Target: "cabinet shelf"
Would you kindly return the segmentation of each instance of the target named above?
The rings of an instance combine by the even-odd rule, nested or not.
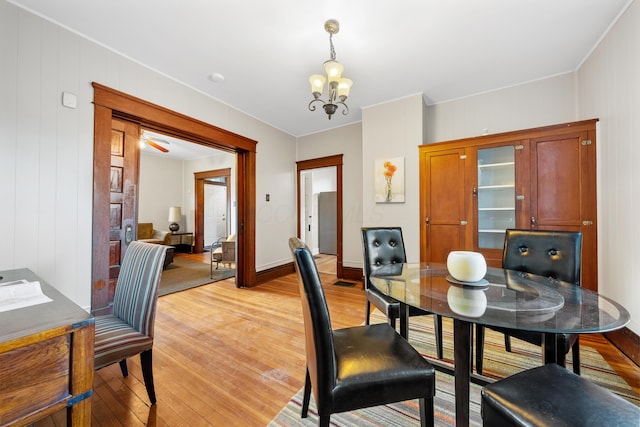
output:
[[[477,165],[479,169],[490,168],[512,167],[516,166],[515,165],[515,162],[501,162],[503,163],[499,163],[479,164]]]
[[[481,233],[505,233],[505,229],[479,229],[478,232]]]
[[[498,189],[515,188],[515,185],[513,184],[503,184],[499,185],[494,185],[482,186],[478,186],[479,191],[480,190],[484,190],[489,189],[489,190],[494,189]]]
[[[491,207],[489,208],[478,208],[478,211],[515,211],[515,207]]]

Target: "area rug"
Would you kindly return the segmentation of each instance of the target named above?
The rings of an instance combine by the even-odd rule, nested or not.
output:
[[[541,365],[541,351],[539,347],[514,339],[512,341],[512,353],[507,353],[504,349],[504,336],[486,328],[483,373],[489,377],[498,378],[506,377],[520,371]],[[398,426],[419,425],[418,401],[414,400],[332,415],[331,420],[332,426],[346,427],[357,426]],[[583,344],[580,349],[581,353],[581,376],[606,388],[639,406],[640,396],[621,378],[614,371],[596,350]],[[436,372],[435,426],[455,426],[455,406],[453,377],[444,373]],[[302,402],[302,390],[299,390],[268,425],[281,427],[316,426],[318,421],[315,403],[312,397],[307,419],[299,418]],[[409,324],[409,340],[419,352],[428,359],[435,358],[436,351],[432,316],[411,317]],[[453,366],[453,328],[451,319],[443,318],[443,362]],[[470,400],[470,426],[482,426],[480,413],[480,386],[471,383]],[[371,323],[381,323],[386,322],[384,315],[375,309],[371,316]],[[567,359],[567,366],[571,369],[571,359],[570,354]]]
[[[210,275],[210,268],[209,264],[194,261],[181,257],[175,257],[173,262],[164,270],[163,270],[159,287],[159,296],[170,294],[235,276],[235,269],[226,269],[221,266],[217,271],[214,266],[213,275],[212,279]]]

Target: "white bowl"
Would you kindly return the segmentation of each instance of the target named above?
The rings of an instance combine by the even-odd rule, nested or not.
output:
[[[449,253],[447,260],[447,268],[452,277],[457,280],[463,282],[476,282],[482,280],[486,274],[487,268],[485,257],[481,253],[468,251],[453,251]]]
[[[483,315],[487,306],[487,298],[485,294],[484,289],[464,287],[455,285],[451,285],[448,290],[447,295],[447,301],[451,310],[458,314],[469,317],[479,317]]]

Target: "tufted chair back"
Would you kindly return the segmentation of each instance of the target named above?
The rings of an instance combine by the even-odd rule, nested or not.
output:
[[[305,346],[308,374],[316,401],[320,405],[331,400],[331,391],[334,387],[337,375],[336,368],[336,359],[332,328],[327,304],[315,261],[309,249],[300,239],[293,237],[289,239],[289,247],[295,263],[298,277],[305,331]]]
[[[406,262],[406,254],[403,240],[402,229],[399,227],[363,227],[362,232],[364,263],[365,286],[368,290],[370,283],[369,276],[374,271],[382,266],[392,264]]]
[[[552,278],[575,284],[580,285],[582,235],[580,232],[524,230],[508,229],[506,233],[502,262],[502,267],[506,269],[521,271]]]

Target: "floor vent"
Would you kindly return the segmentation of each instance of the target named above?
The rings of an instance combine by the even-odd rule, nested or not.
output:
[[[333,285],[347,287],[351,287],[355,286],[355,284],[354,282],[340,281],[336,281]]]

